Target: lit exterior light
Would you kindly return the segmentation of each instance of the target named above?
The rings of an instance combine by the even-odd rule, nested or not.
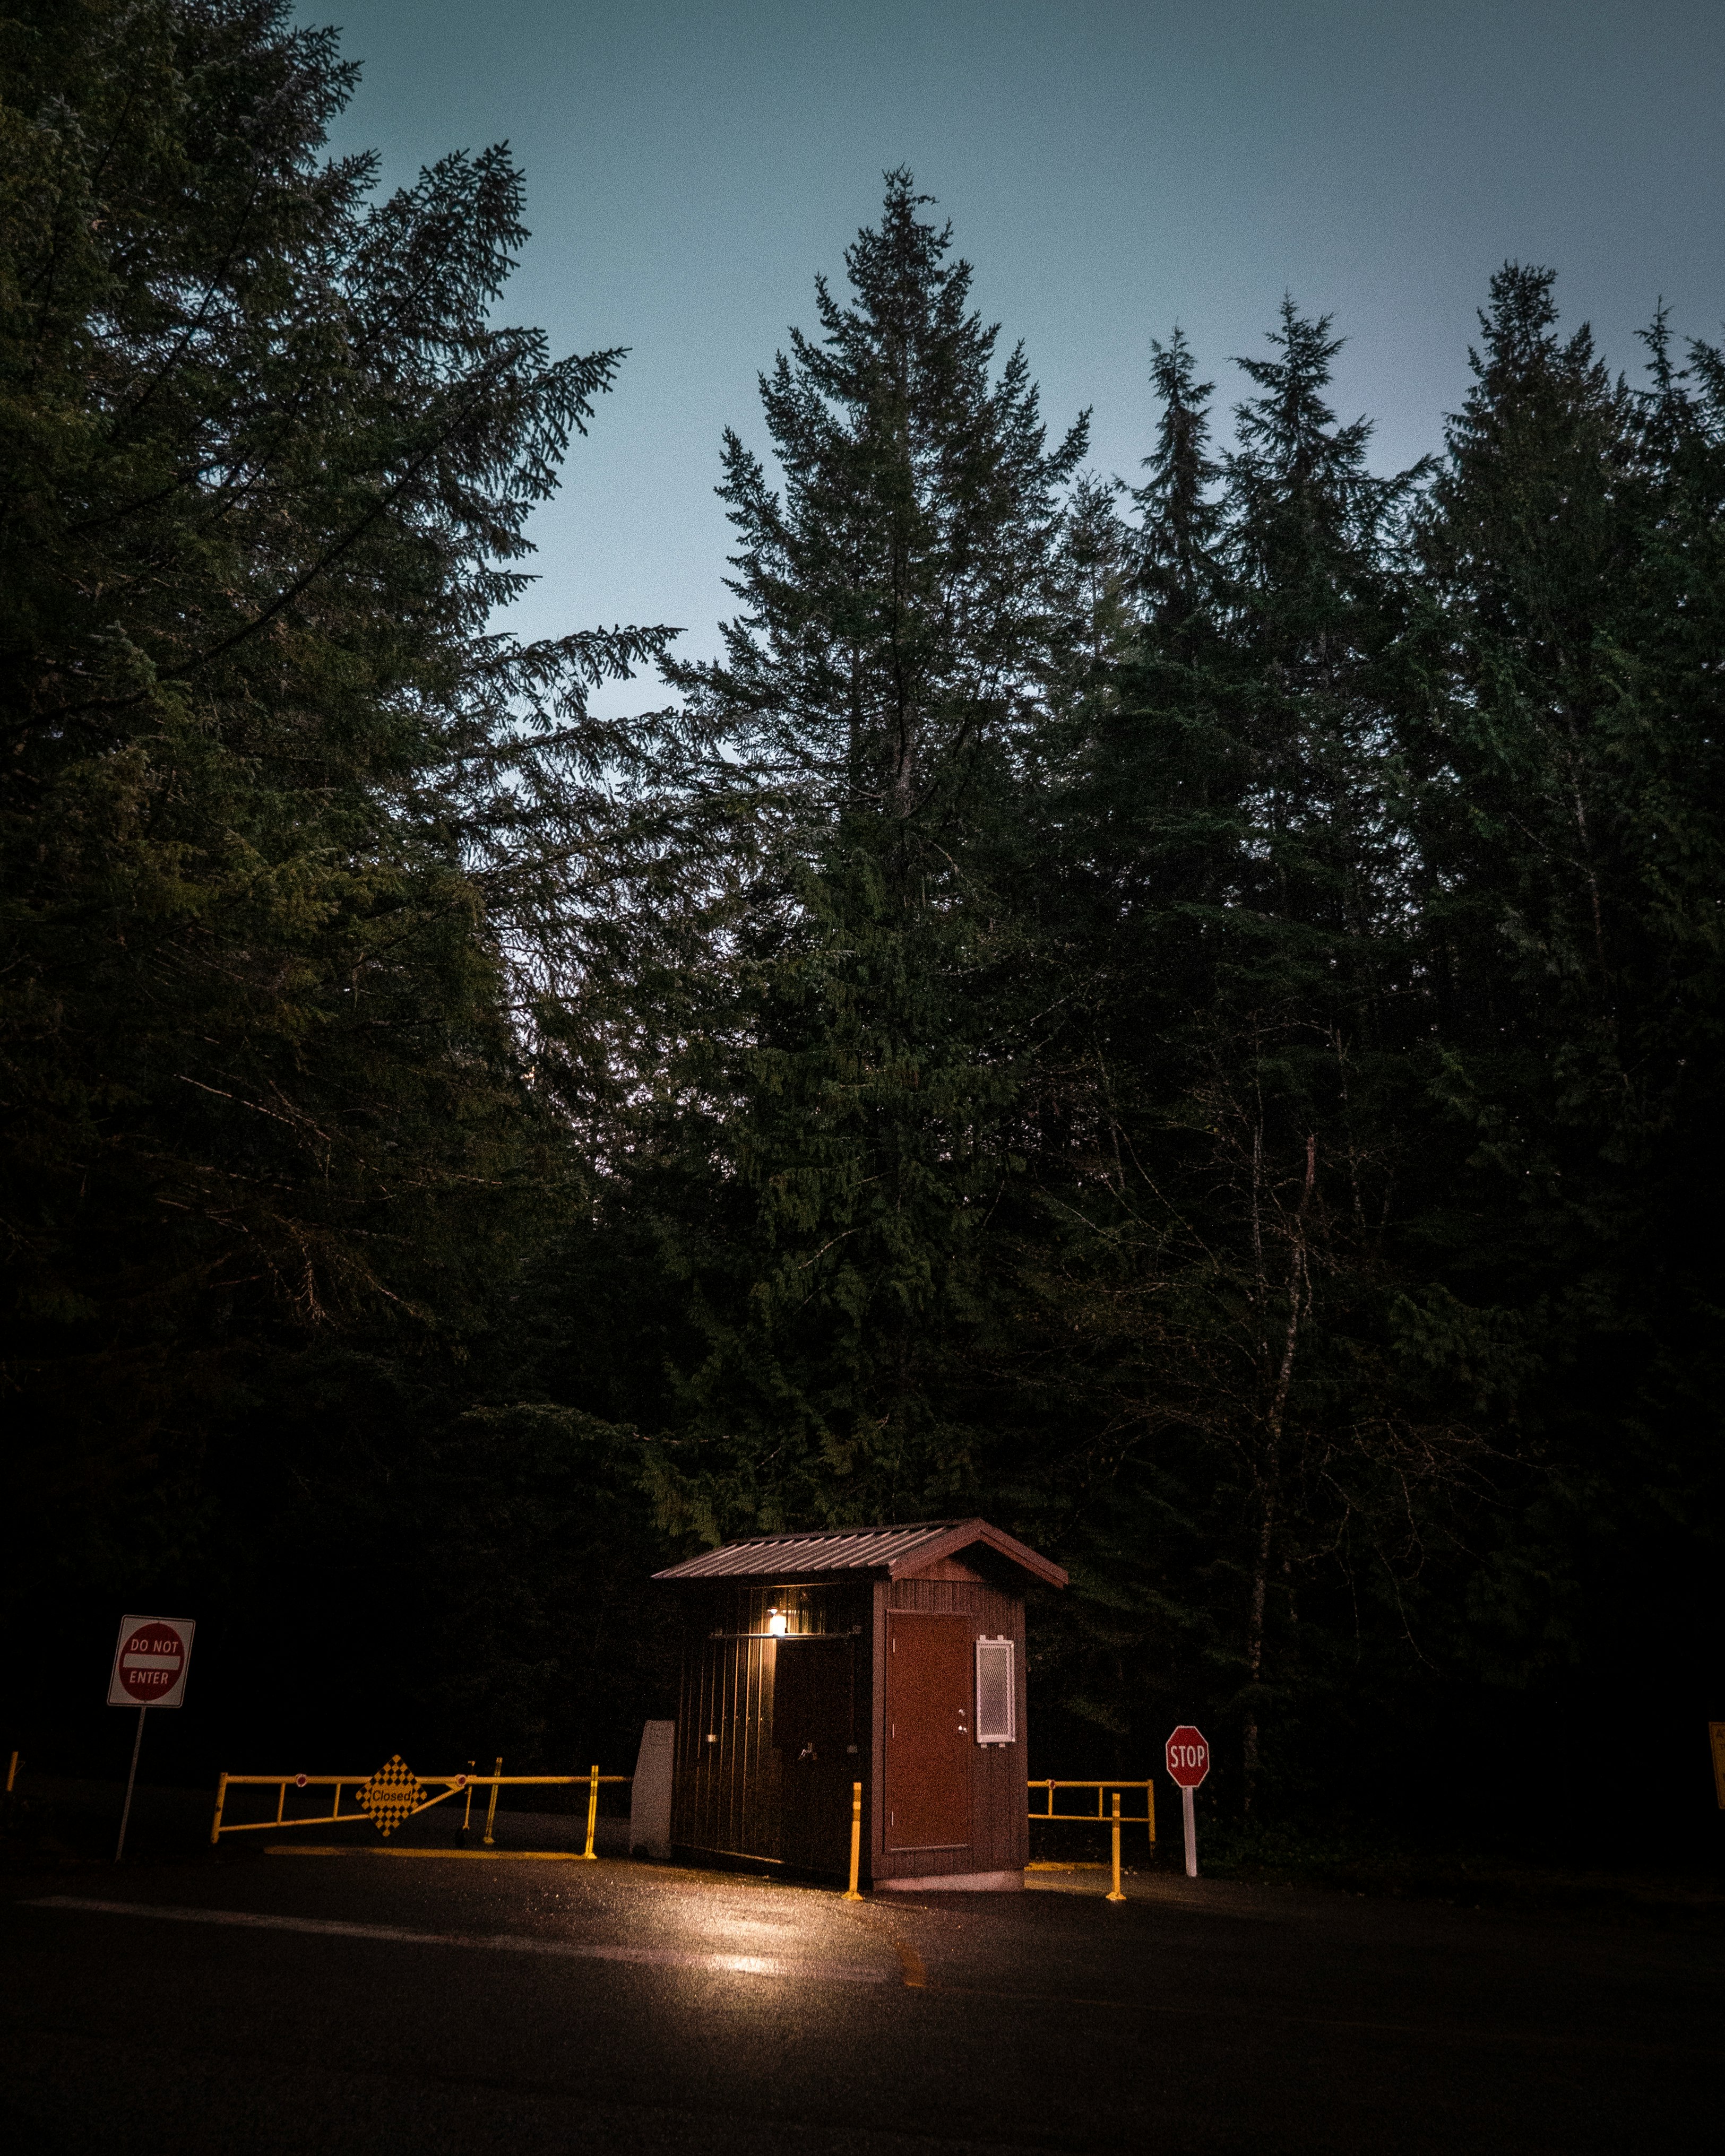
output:
[[[783,1636],[787,1631],[787,1618],[783,1611],[775,1607],[768,1611],[768,1630],[770,1636]]]

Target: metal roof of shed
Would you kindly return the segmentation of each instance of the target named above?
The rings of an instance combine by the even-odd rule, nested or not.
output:
[[[983,1519],[970,1519],[757,1537],[724,1546],[654,1574],[656,1580],[687,1581],[726,1578],[771,1581],[789,1577],[839,1573],[884,1572],[890,1579],[912,1575],[926,1566],[982,1543],[1033,1578],[1064,1588],[1068,1579],[1064,1569]]]

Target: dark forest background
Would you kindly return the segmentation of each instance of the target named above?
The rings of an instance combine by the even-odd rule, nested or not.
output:
[[[0,856],[8,1730],[40,1763],[121,1769],[131,1725],[98,1705],[123,1609],[198,1619],[190,1707],[150,1736],[157,1776],[485,1757],[621,1769],[675,1685],[657,1566],[740,1532],[983,1513],[1070,1568],[1071,1589],[1032,1609],[1033,1772],[1147,1774],[1175,1720],[1203,1725],[1218,1754],[1206,1801],[1235,1819],[1697,1856],[1713,1845],[1704,1722],[1721,1716],[1722,901],[1725,901],[1725,354],[1650,321],[1640,375],[1612,374],[1542,268],[1507,264],[1489,281],[1443,455],[1389,479],[1328,400],[1340,330],[1284,300],[1258,353],[1214,366],[1173,330],[1148,357],[1159,416],[1136,485],[1087,475],[1084,426],[1048,431],[1025,357],[980,319],[941,213],[901,172],[721,448],[737,607],[716,663],[682,661],[669,628],[585,629],[526,644],[495,625],[522,576],[526,523],[624,356],[561,357],[494,312],[524,234],[521,181],[504,150],[452,155],[386,199],[371,160],[326,161],[323,131],[353,85],[332,33],[297,29],[277,0],[10,0],[0,27]],[[592,690],[635,674],[639,716],[596,716]]]

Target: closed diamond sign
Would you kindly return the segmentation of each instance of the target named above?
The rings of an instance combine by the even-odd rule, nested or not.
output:
[[[369,1813],[382,1835],[386,1838],[424,1802],[424,1788],[398,1754],[362,1785],[358,1793],[358,1802]]]

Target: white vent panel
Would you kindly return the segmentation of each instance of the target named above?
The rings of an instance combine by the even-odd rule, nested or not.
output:
[[[979,1745],[1007,1744],[1015,1742],[1015,1696],[1014,1643],[1010,1638],[978,1639],[976,1646],[976,1741]]]

